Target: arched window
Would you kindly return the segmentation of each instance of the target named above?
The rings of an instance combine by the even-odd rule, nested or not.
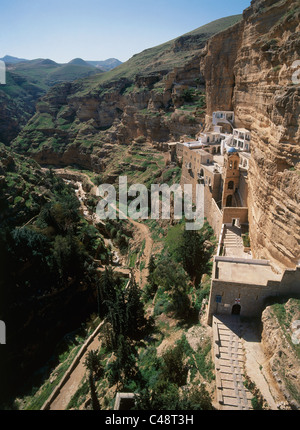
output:
[[[234,188],[234,182],[232,181],[231,180],[228,184],[228,188],[229,190],[233,190]]]
[[[234,164],[234,169],[237,169],[237,161],[235,161]]]

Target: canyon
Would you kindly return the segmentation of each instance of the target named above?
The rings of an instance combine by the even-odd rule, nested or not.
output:
[[[6,134],[2,140],[22,157],[29,156],[42,166],[86,170],[111,184],[116,184],[119,176],[129,169],[142,175],[148,168],[153,179],[162,179],[169,166],[160,164],[168,143],[195,140],[201,132],[210,131],[213,112],[220,110],[235,112],[235,127],[244,127],[251,132],[251,155],[248,180],[249,229],[253,259],[269,260],[275,274],[285,269],[294,269],[300,262],[300,87],[295,75],[295,66],[300,57],[300,9],[298,0],[253,0],[243,14],[218,20],[160,46],[146,50],[109,72],[98,74],[72,82],[65,82],[54,86],[29,109],[19,134],[15,135],[20,106],[13,105],[4,95],[2,120],[7,123]],[[27,353],[23,366],[31,372],[30,360],[41,347],[45,349],[44,359],[53,346],[46,347],[43,333],[47,333],[53,345],[67,330],[74,329],[82,315],[77,315],[69,322],[64,321],[64,313],[80,309],[81,301],[85,302],[83,313],[85,318],[93,308],[96,294],[89,285],[79,282],[68,286],[73,289],[71,300],[68,289],[54,292],[50,297],[36,297],[33,301],[36,311],[25,317],[29,331],[47,315],[47,331],[38,330],[36,342],[26,348],[24,336],[22,346]],[[268,309],[262,316],[263,326],[262,343],[270,358],[270,372],[279,373],[278,360],[282,351],[289,357],[287,344],[282,345],[270,333],[275,332],[282,338],[280,328]],[[12,180],[15,172],[9,166],[13,155],[0,146],[4,161],[0,166],[0,183],[9,185],[8,177]],[[17,213],[22,203],[14,195],[13,215]],[[149,235],[149,229],[141,227],[138,243],[142,243],[143,235]],[[294,378],[297,361],[291,354],[294,366],[286,377]],[[45,197],[44,192],[33,187],[33,195],[38,198]],[[24,197],[29,199],[28,187],[23,185]],[[132,154],[143,159],[140,163],[133,162]],[[20,353],[13,349],[14,360],[20,359]],[[36,175],[43,177],[42,171],[34,165]],[[26,303],[20,303],[21,310],[26,315]],[[154,165],[153,174],[149,166],[150,161]],[[1,198],[5,207],[6,195]],[[26,215],[26,223],[33,215]],[[25,174],[33,181],[27,169]],[[151,255],[147,249],[147,261]]]
[[[210,125],[212,112],[219,109],[235,111],[236,126],[250,129],[252,136],[252,157],[249,175],[249,225],[254,257],[272,260],[275,268],[294,267],[300,259],[299,166],[299,133],[300,93],[299,86],[293,83],[293,64],[299,57],[299,6],[296,0],[273,1],[269,0],[255,0],[243,14],[243,18],[237,17],[214,23],[164,46],[138,54],[118,68],[114,69],[112,75],[105,74],[74,83],[67,83],[54,87],[37,105],[37,113],[28,123],[13,143],[14,150],[33,156],[40,164],[53,164],[61,167],[74,164],[98,172],[104,172],[114,150],[136,139],[156,144],[193,138]]]

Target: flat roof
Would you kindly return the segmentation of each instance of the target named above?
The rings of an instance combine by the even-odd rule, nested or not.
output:
[[[231,260],[233,261],[216,261],[217,266],[219,270],[218,279],[224,281],[240,283],[249,284],[263,285],[267,285],[268,281],[281,281],[282,275],[274,273],[270,265],[268,264],[265,265],[257,264],[252,260],[237,261]]]
[[[217,174],[221,174],[222,172],[222,166],[214,162],[210,164],[201,164],[201,168],[204,168],[202,169],[207,170],[212,173]],[[215,171],[216,170],[218,171]]]
[[[211,157],[213,156],[208,152],[203,149],[199,148],[195,148],[191,150],[193,151],[191,152],[196,152],[202,155],[203,155]]]
[[[247,129],[243,128],[237,128],[233,130],[236,131],[249,133],[251,132]]]
[[[222,155],[217,154],[219,155],[215,155],[213,156],[214,162],[216,162],[218,165],[223,166],[224,164],[224,156]]]
[[[200,146],[202,145],[201,142],[197,141],[193,141],[191,142],[184,142],[183,145],[189,148],[195,146]]]

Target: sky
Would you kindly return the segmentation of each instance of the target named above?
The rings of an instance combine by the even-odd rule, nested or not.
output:
[[[127,0],[0,0],[0,58],[9,55],[25,59],[49,58],[59,63],[65,63],[75,58],[82,58],[89,61],[102,60],[109,58],[116,58],[123,62],[145,49],[153,47],[182,35],[214,20],[227,16],[239,14],[250,5],[251,0]]]

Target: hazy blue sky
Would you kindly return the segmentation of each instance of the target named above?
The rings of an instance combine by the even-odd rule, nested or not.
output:
[[[58,62],[67,62],[74,58],[79,57],[89,60],[102,60],[112,57],[125,61],[135,54],[145,49],[158,45],[195,29],[216,19],[231,15],[239,14],[250,5],[250,0],[114,0],[0,0],[0,58],[7,54],[28,59],[41,58],[50,58]]]

